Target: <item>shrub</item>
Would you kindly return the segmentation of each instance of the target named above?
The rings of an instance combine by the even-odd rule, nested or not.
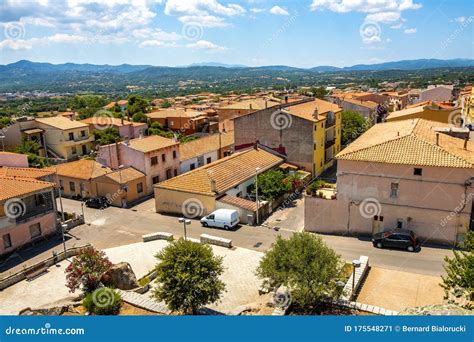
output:
[[[82,304],[87,310],[90,313],[98,315],[115,315],[119,313],[121,306],[123,302],[121,297],[119,293],[111,288],[106,287],[97,288],[94,292],[88,293],[84,299]]]

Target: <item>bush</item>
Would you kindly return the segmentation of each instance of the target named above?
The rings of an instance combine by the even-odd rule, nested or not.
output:
[[[123,302],[121,297],[119,293],[111,288],[106,287],[102,287],[97,289],[93,292],[87,294],[83,301],[82,305],[86,308],[89,313],[97,315],[115,315],[119,313],[121,306]]]

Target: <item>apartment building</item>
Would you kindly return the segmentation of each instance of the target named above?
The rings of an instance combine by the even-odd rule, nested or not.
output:
[[[209,121],[207,116],[202,112],[194,110],[189,110],[185,108],[167,108],[169,109],[164,109],[154,112],[146,114],[150,120],[151,123],[158,122],[164,127],[179,133],[186,135],[192,134],[198,132],[207,132]]]
[[[56,157],[68,160],[74,160],[80,157],[88,155],[91,151],[94,138],[90,133],[89,125],[78,121],[71,120],[65,117],[57,116],[58,117],[42,118],[36,119],[37,128],[41,129],[43,132],[45,146],[49,153]]]
[[[234,123],[235,149],[238,150],[258,142],[263,145],[273,149],[286,156],[289,163],[294,164],[315,175],[319,175],[325,170],[333,165],[335,156],[341,149],[341,118],[342,109],[335,104],[319,99],[305,99],[291,103],[286,103],[235,118]]]
[[[180,167],[179,156],[179,142],[156,135],[147,137],[129,140],[128,139],[123,142],[102,146],[99,148],[97,160],[103,164],[115,170],[125,166],[130,166],[146,175],[146,195],[153,194],[153,184],[166,180],[178,175]]]
[[[474,229],[474,143],[467,138],[463,139],[453,136],[450,125],[422,119],[415,119],[382,123],[374,126],[337,155],[337,189],[333,196],[305,196],[305,229],[309,231],[339,234],[368,235],[389,229],[406,228],[412,230],[424,241],[453,244],[460,240],[469,229]]]

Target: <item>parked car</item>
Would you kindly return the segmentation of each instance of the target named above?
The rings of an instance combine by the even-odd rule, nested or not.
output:
[[[379,233],[373,234],[372,240],[374,247],[381,248],[387,247],[392,248],[396,248],[405,249],[412,252],[418,249],[420,245],[419,241],[413,231],[405,229],[396,229],[392,230],[386,231]]]
[[[102,196],[94,198],[91,198],[85,201],[85,204],[87,207],[99,209],[104,209],[108,207],[109,205],[109,203],[106,197]]]
[[[204,217],[200,221],[203,227],[212,227],[223,228],[227,230],[233,228],[238,225],[240,221],[238,212],[236,210],[228,209],[219,209]]]

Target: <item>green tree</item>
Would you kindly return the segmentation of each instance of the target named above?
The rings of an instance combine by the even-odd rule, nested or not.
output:
[[[159,285],[153,293],[158,301],[164,301],[171,310],[182,312],[185,314],[195,314],[197,309],[205,305],[216,302],[220,298],[221,294],[225,289],[225,285],[219,278],[222,274],[224,270],[222,262],[222,257],[214,256],[211,247],[186,240],[181,239],[172,243],[155,256],[160,261],[156,267],[157,275],[156,281]]]
[[[305,233],[294,233],[290,239],[284,239],[279,235],[271,248],[266,252],[257,269],[257,275],[262,279],[269,282],[273,286],[286,286],[290,291],[293,302],[299,309],[308,312],[313,311],[316,305],[324,298],[334,298],[341,293],[335,283],[340,280],[343,263],[338,255],[322,241],[320,237],[314,234],[303,232]]]
[[[447,298],[456,298],[470,301],[472,307],[472,301],[474,301],[474,231],[469,230],[465,238],[464,243],[460,246],[460,250],[453,250],[454,256],[451,258],[445,257],[445,263],[444,268],[446,272],[446,275],[441,277],[443,281],[441,285],[445,290]]]
[[[66,275],[66,285],[70,290],[70,292],[75,292],[76,289],[82,288],[84,293],[88,293],[92,292],[101,286],[101,279],[111,268],[112,264],[106,256],[104,252],[96,250],[92,247],[87,247],[80,250],[79,254],[73,258],[71,262],[65,271]]]
[[[122,139],[119,133],[119,130],[116,128],[110,127],[112,128],[107,128],[103,130],[94,130],[93,133],[95,140],[96,143],[101,146],[110,144],[118,142],[122,140]]]
[[[138,112],[134,114],[133,113],[132,120],[134,122],[139,122],[146,123],[148,121],[148,117],[143,113],[142,112]]]
[[[132,118],[135,114],[140,113],[144,113],[147,111],[148,103],[145,99],[138,95],[131,95],[130,97],[129,95],[126,111],[129,117],[132,116]]]
[[[28,159],[29,165],[35,167],[45,167],[46,165],[44,158],[39,157],[39,151],[41,146],[36,140],[31,140],[23,139],[20,145],[16,146],[15,152],[27,155]]]
[[[171,103],[167,100],[164,100],[160,105],[161,108],[167,108],[171,107]]]
[[[342,145],[346,145],[358,138],[362,134],[369,128],[368,122],[366,120],[362,115],[354,111],[348,110],[342,112]]]
[[[258,187],[258,193],[260,198],[267,200],[273,200],[278,198],[284,194],[290,192],[292,189],[292,183],[286,179],[287,177],[282,171],[278,170],[269,170],[258,175],[257,179]]]
[[[320,87],[314,88],[311,89],[311,93],[312,92],[314,97],[321,99],[324,99],[326,95],[327,97],[328,92],[325,87],[321,86]]]
[[[12,119],[8,117],[0,117],[0,129],[3,128],[7,127],[8,126],[12,123]]]

